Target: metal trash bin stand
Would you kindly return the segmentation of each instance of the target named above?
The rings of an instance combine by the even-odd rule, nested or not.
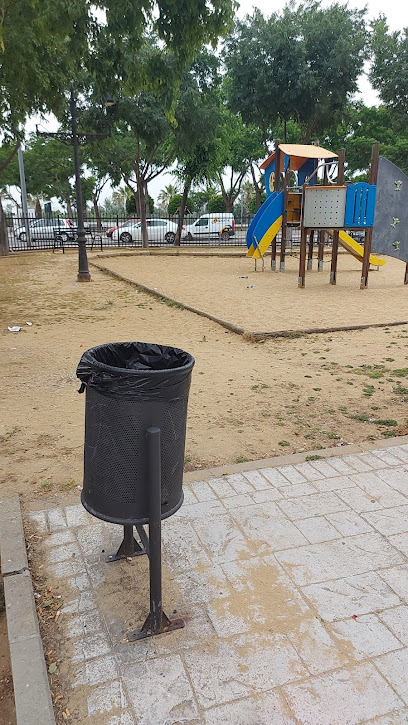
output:
[[[147,553],[149,559],[150,585],[150,612],[140,632],[130,633],[127,639],[132,640],[184,626],[182,620],[170,621],[162,610],[161,583],[161,520],[174,514],[183,503],[182,485],[188,398],[194,358],[180,349],[167,346],[136,342],[125,342],[98,346],[85,352],[77,366],[77,376],[83,381],[79,392],[86,390],[84,463],[84,480],[81,501],[88,512],[100,519],[124,525],[124,538],[116,554],[107,557],[107,562]],[[134,525],[142,543],[140,545],[133,536]],[[149,535],[145,532],[144,524],[149,524]]]

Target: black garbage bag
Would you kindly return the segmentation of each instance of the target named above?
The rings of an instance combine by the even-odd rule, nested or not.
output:
[[[82,503],[91,514],[105,520],[125,525],[147,523],[148,513],[146,430],[150,427],[158,427],[161,431],[162,518],[169,516],[181,506],[183,499],[182,486],[188,397],[194,359],[188,352],[168,346],[137,342],[125,342],[102,345],[92,348],[84,353],[77,367],[77,375],[82,383],[80,392],[86,391],[85,420],[84,477]]]

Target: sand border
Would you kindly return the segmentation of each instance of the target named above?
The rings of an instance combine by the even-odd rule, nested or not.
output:
[[[155,289],[149,287],[135,280],[126,277],[108,268],[94,262],[90,261],[89,265],[94,267],[103,273],[132,286],[174,307],[192,312],[202,317],[209,319],[222,327],[243,337],[246,341],[253,342],[260,342],[270,338],[296,338],[316,334],[325,334],[334,332],[349,331],[355,331],[373,328],[385,328],[393,326],[399,326],[408,325],[408,320],[402,321],[395,321],[384,323],[369,323],[358,325],[335,326],[323,328],[306,328],[299,330],[291,330],[293,329],[260,332],[247,330],[235,324],[217,317],[198,308],[193,307],[171,297]],[[209,255],[199,255],[202,256],[211,256]]]

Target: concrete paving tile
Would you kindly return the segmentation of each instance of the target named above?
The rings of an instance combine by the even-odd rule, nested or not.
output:
[[[407,504],[407,499],[401,494],[392,488],[375,473],[371,471],[371,473],[354,474],[351,478],[367,495],[371,499],[375,499],[382,507],[389,507]]]
[[[80,593],[78,597],[70,601],[67,601],[61,609],[61,613],[68,614],[72,614],[81,613],[87,611],[92,610],[97,608],[97,600],[94,591],[86,591],[81,593]]]
[[[408,533],[403,533],[405,534],[401,534],[388,537],[391,544],[397,548],[408,557]]]
[[[338,476],[338,472],[335,468],[331,466],[328,459],[324,461],[322,460],[311,461],[310,463],[312,467],[316,469],[320,474],[321,472],[323,478],[334,477]]]
[[[44,537],[43,541],[44,545],[48,548],[53,548],[59,546],[61,546],[75,542],[75,538],[71,530],[67,529],[62,530]]]
[[[80,550],[76,542],[75,543],[67,544],[63,546],[58,546],[53,548],[49,551],[47,556],[48,560],[51,564],[54,564],[71,560],[75,558],[82,559]]]
[[[337,622],[331,626],[331,630],[334,637],[349,647],[351,659],[359,660],[374,657],[395,650],[399,649],[403,646],[380,621],[375,614],[358,616],[357,619],[348,619],[341,622]]]
[[[229,497],[227,496],[235,495],[236,491],[226,479],[226,477],[221,477],[217,478],[209,478],[208,483],[216,495],[220,498]]]
[[[374,512],[365,512],[364,517],[371,525],[371,526],[379,531],[387,537],[391,535],[408,532],[408,505],[405,505]]]
[[[304,676],[306,672],[295,650],[286,638],[265,633],[241,636],[231,639],[226,642],[219,642],[199,650],[187,652],[184,656],[186,667],[199,703],[205,708],[242,698],[254,693],[265,691]]]
[[[388,502],[382,503],[381,504],[377,498],[362,491],[359,487],[355,486],[354,488],[349,488],[345,490],[337,490],[337,495],[354,510],[358,513],[362,513],[379,510],[383,509]],[[391,497],[390,506],[396,505]]]
[[[295,523],[305,537],[308,539],[309,543],[318,543],[339,538],[341,535],[338,530],[331,525],[323,516],[316,516],[314,517],[300,520]]]
[[[337,530],[344,536],[353,536],[358,534],[372,532],[372,528],[363,518],[353,511],[348,510],[334,513],[326,514],[326,517]]]
[[[304,463],[294,464],[294,468],[302,474],[307,481],[314,481],[322,478],[322,474],[308,462],[302,462]]]
[[[402,605],[394,608],[384,611],[379,614],[379,617],[403,644],[408,645],[408,606]]]
[[[404,462],[408,463],[408,450],[402,446],[398,445],[395,445],[390,447],[386,449],[388,453],[392,454],[393,455],[397,458]]]
[[[202,481],[198,482],[191,482],[191,489],[195,496],[198,501],[206,501],[211,500],[216,498],[215,493],[206,481]]]
[[[294,484],[280,487],[279,490],[281,494],[281,498],[283,496],[286,498],[293,498],[318,493],[317,489],[309,482],[304,482],[306,483]]]
[[[215,637],[215,633],[210,621],[205,610],[202,606],[196,606],[193,608],[181,605],[175,616],[185,619],[185,628],[166,633],[166,636],[153,638],[154,652],[155,656],[174,655],[176,652],[181,654],[184,650],[196,648],[200,648],[208,643],[211,639]]]
[[[108,655],[90,660],[82,664],[76,671],[72,686],[75,688],[81,685],[94,686],[105,682],[109,682],[117,679],[119,675],[117,663],[113,655]]]
[[[396,468],[383,469],[377,472],[378,477],[382,480],[386,482],[390,487],[398,491],[407,497],[408,495],[408,471],[406,467],[400,467]]]
[[[245,493],[252,493],[255,489],[243,475],[244,474],[236,473],[238,474],[233,474],[226,476],[227,482],[231,484],[234,489],[236,493],[240,494]]]
[[[408,565],[402,565],[387,569],[382,569],[379,573],[381,576],[396,593],[401,599],[408,603]]]
[[[223,597],[213,597],[207,606],[208,614],[218,636],[225,637],[250,631],[285,633],[289,631],[296,617],[302,617],[309,611],[307,606],[273,556],[265,556],[225,563],[222,567],[229,585],[227,592],[223,591]]]
[[[234,519],[244,529],[247,540],[256,543],[263,542],[267,544],[271,551],[275,551],[300,546],[307,543],[307,540],[294,525],[294,524],[284,517],[284,514],[277,508],[277,504],[272,502],[268,502],[261,504],[254,504],[249,507],[244,507],[232,511],[231,513]]]
[[[122,712],[118,715],[112,716],[106,723],[106,725],[137,725],[137,722],[128,710],[127,712]]]
[[[307,481],[306,477],[301,474],[299,470],[292,465],[282,466],[278,467],[278,471],[288,480],[290,484],[299,484],[304,483]]]
[[[55,531],[67,527],[67,523],[65,517],[63,509],[59,508],[55,508],[47,511],[48,521],[48,525],[50,532]]]
[[[92,587],[91,581],[87,573],[81,573],[81,574],[73,576],[67,580],[67,585],[75,592],[84,592],[91,589]]]
[[[231,511],[238,507],[245,506],[251,506],[254,502],[254,496],[263,494],[268,492],[262,491],[258,492],[254,491],[253,493],[249,494],[235,494],[230,497],[222,499],[224,510]]]
[[[184,485],[183,490],[184,499],[183,501],[185,505],[189,505],[195,503],[197,503],[197,499],[193,492],[192,491],[190,486],[189,486]]]
[[[33,524],[35,528],[38,533],[44,533],[48,532],[48,527],[47,516],[45,511],[36,511],[34,512],[28,512],[26,515],[27,520],[32,524]]]
[[[358,457],[372,469],[376,470],[382,468],[386,468],[388,464],[379,458],[374,454],[377,452],[365,452],[357,455]]]
[[[88,713],[89,717],[102,714],[117,709],[123,709],[127,707],[127,702],[121,681],[118,679],[107,684],[105,684],[97,688],[91,693],[87,699]]]
[[[335,643],[325,628],[316,617],[310,617],[293,623],[293,628],[289,635],[290,640],[311,674],[320,674],[329,670],[335,669],[345,664],[346,658],[340,648],[336,648]]]
[[[376,457],[378,458],[389,466],[394,466],[399,464],[400,462],[398,458],[390,452],[390,449],[377,449],[375,452]]]
[[[377,573],[371,573],[327,582],[320,584],[303,587],[302,593],[316,608],[322,619],[328,622],[339,620],[357,615],[367,614],[373,612],[400,604],[399,598]]]
[[[85,613],[78,614],[78,616],[70,617],[66,625],[66,630],[68,638],[76,638],[85,636],[94,633],[102,631],[102,623],[99,614],[97,610],[92,610]]]
[[[267,489],[262,491],[255,491],[251,496],[253,502],[258,503],[262,503],[270,501],[275,501],[284,497],[280,490],[271,486]]]
[[[210,552],[211,560],[217,563],[221,563],[239,558],[243,556],[248,556],[254,553],[248,544],[240,530],[227,512],[221,515],[216,514],[209,519],[201,521],[197,520],[194,523],[194,529],[203,545]],[[205,563],[210,563],[207,556]],[[184,535],[183,531],[180,535]]]
[[[281,695],[277,692],[269,692],[258,696],[229,703],[228,704],[213,708],[205,713],[205,725],[237,725],[296,725],[287,705],[284,701]]]
[[[96,589],[105,581],[108,571],[106,568],[106,563],[101,561],[87,564],[87,572],[93,588]]]
[[[193,693],[181,659],[177,654],[172,656],[157,658],[145,663],[139,663],[122,667],[123,680],[128,693],[129,699],[137,715],[137,725],[157,725],[161,723],[171,725],[193,720],[199,716]]]
[[[408,703],[408,679],[407,675],[408,669],[408,647],[401,650],[380,656],[374,660],[375,664],[383,675],[407,705]]]
[[[353,481],[350,476],[340,475],[333,476],[335,477],[322,478],[319,480],[314,482],[314,485],[318,491],[323,492],[335,491],[340,490],[348,489],[357,487]]]
[[[408,725],[408,709],[404,709],[379,718],[377,718],[374,720],[365,721],[365,725]]]
[[[330,457],[329,462],[330,466],[336,470],[339,473],[346,476],[349,474],[355,473],[355,469],[346,462],[343,457],[337,456],[339,457]]]
[[[227,596],[229,588],[227,580],[220,566],[216,564],[212,564],[207,567],[202,567],[198,570],[194,570],[177,575],[172,577],[172,581],[179,594],[180,599],[176,606],[183,605],[189,607],[199,604],[207,603],[212,599]]]
[[[204,566],[209,565],[210,560],[198,536],[191,523],[173,517],[162,525],[162,543],[163,559],[172,572],[180,572],[187,571],[197,566]],[[219,514],[215,513],[208,521],[218,520]]]
[[[77,557],[68,561],[59,562],[55,564],[50,564],[49,569],[53,575],[57,578],[72,578],[79,575],[83,574],[84,567],[84,563],[81,557]]]
[[[371,663],[366,663],[313,678],[304,683],[289,685],[284,687],[284,692],[290,705],[299,721],[304,725],[356,725],[364,720],[385,714],[402,706],[402,702],[379,674]]]
[[[94,524],[97,520],[88,513],[84,507],[80,504],[74,504],[76,505],[67,506],[65,509],[65,513],[68,527],[72,527],[87,526]]]
[[[346,510],[348,508],[342,500],[333,493],[316,493],[316,494],[305,496],[290,500],[282,500],[278,502],[278,505],[291,520],[296,521],[303,518],[314,517],[323,514],[335,512],[341,510]]]
[[[76,538],[83,554],[87,562],[97,562],[105,555],[115,552],[118,548],[123,538],[123,530],[118,526],[113,536],[103,523],[98,523],[91,526],[78,528],[76,531]]]
[[[253,470],[255,471],[248,471],[243,473],[243,475],[249,483],[253,486],[255,490],[262,490],[266,489],[270,486],[270,482],[263,476],[261,471]]]
[[[109,654],[110,654],[110,646],[109,641],[106,635],[101,633],[88,636],[76,641],[72,643],[73,651],[72,662],[79,662]]]
[[[346,455],[341,459],[345,462],[358,472],[363,472],[373,470],[357,455]]]
[[[287,480],[277,468],[261,468],[262,475],[276,487],[287,485]]]
[[[170,520],[188,520],[193,521],[198,518],[199,519],[210,517],[216,512],[222,512],[225,510],[220,500],[215,499],[210,501],[199,502],[187,505],[182,505],[180,509],[176,513]]]

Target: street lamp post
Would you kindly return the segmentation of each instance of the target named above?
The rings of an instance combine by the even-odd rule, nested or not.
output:
[[[70,97],[70,108],[71,118],[72,140],[74,161],[75,183],[77,214],[77,220],[78,226],[77,231],[78,253],[78,273],[77,278],[78,282],[86,282],[91,280],[91,276],[89,271],[86,247],[86,242],[83,212],[83,204],[81,187],[77,127],[76,103],[73,89],[71,86]]]

